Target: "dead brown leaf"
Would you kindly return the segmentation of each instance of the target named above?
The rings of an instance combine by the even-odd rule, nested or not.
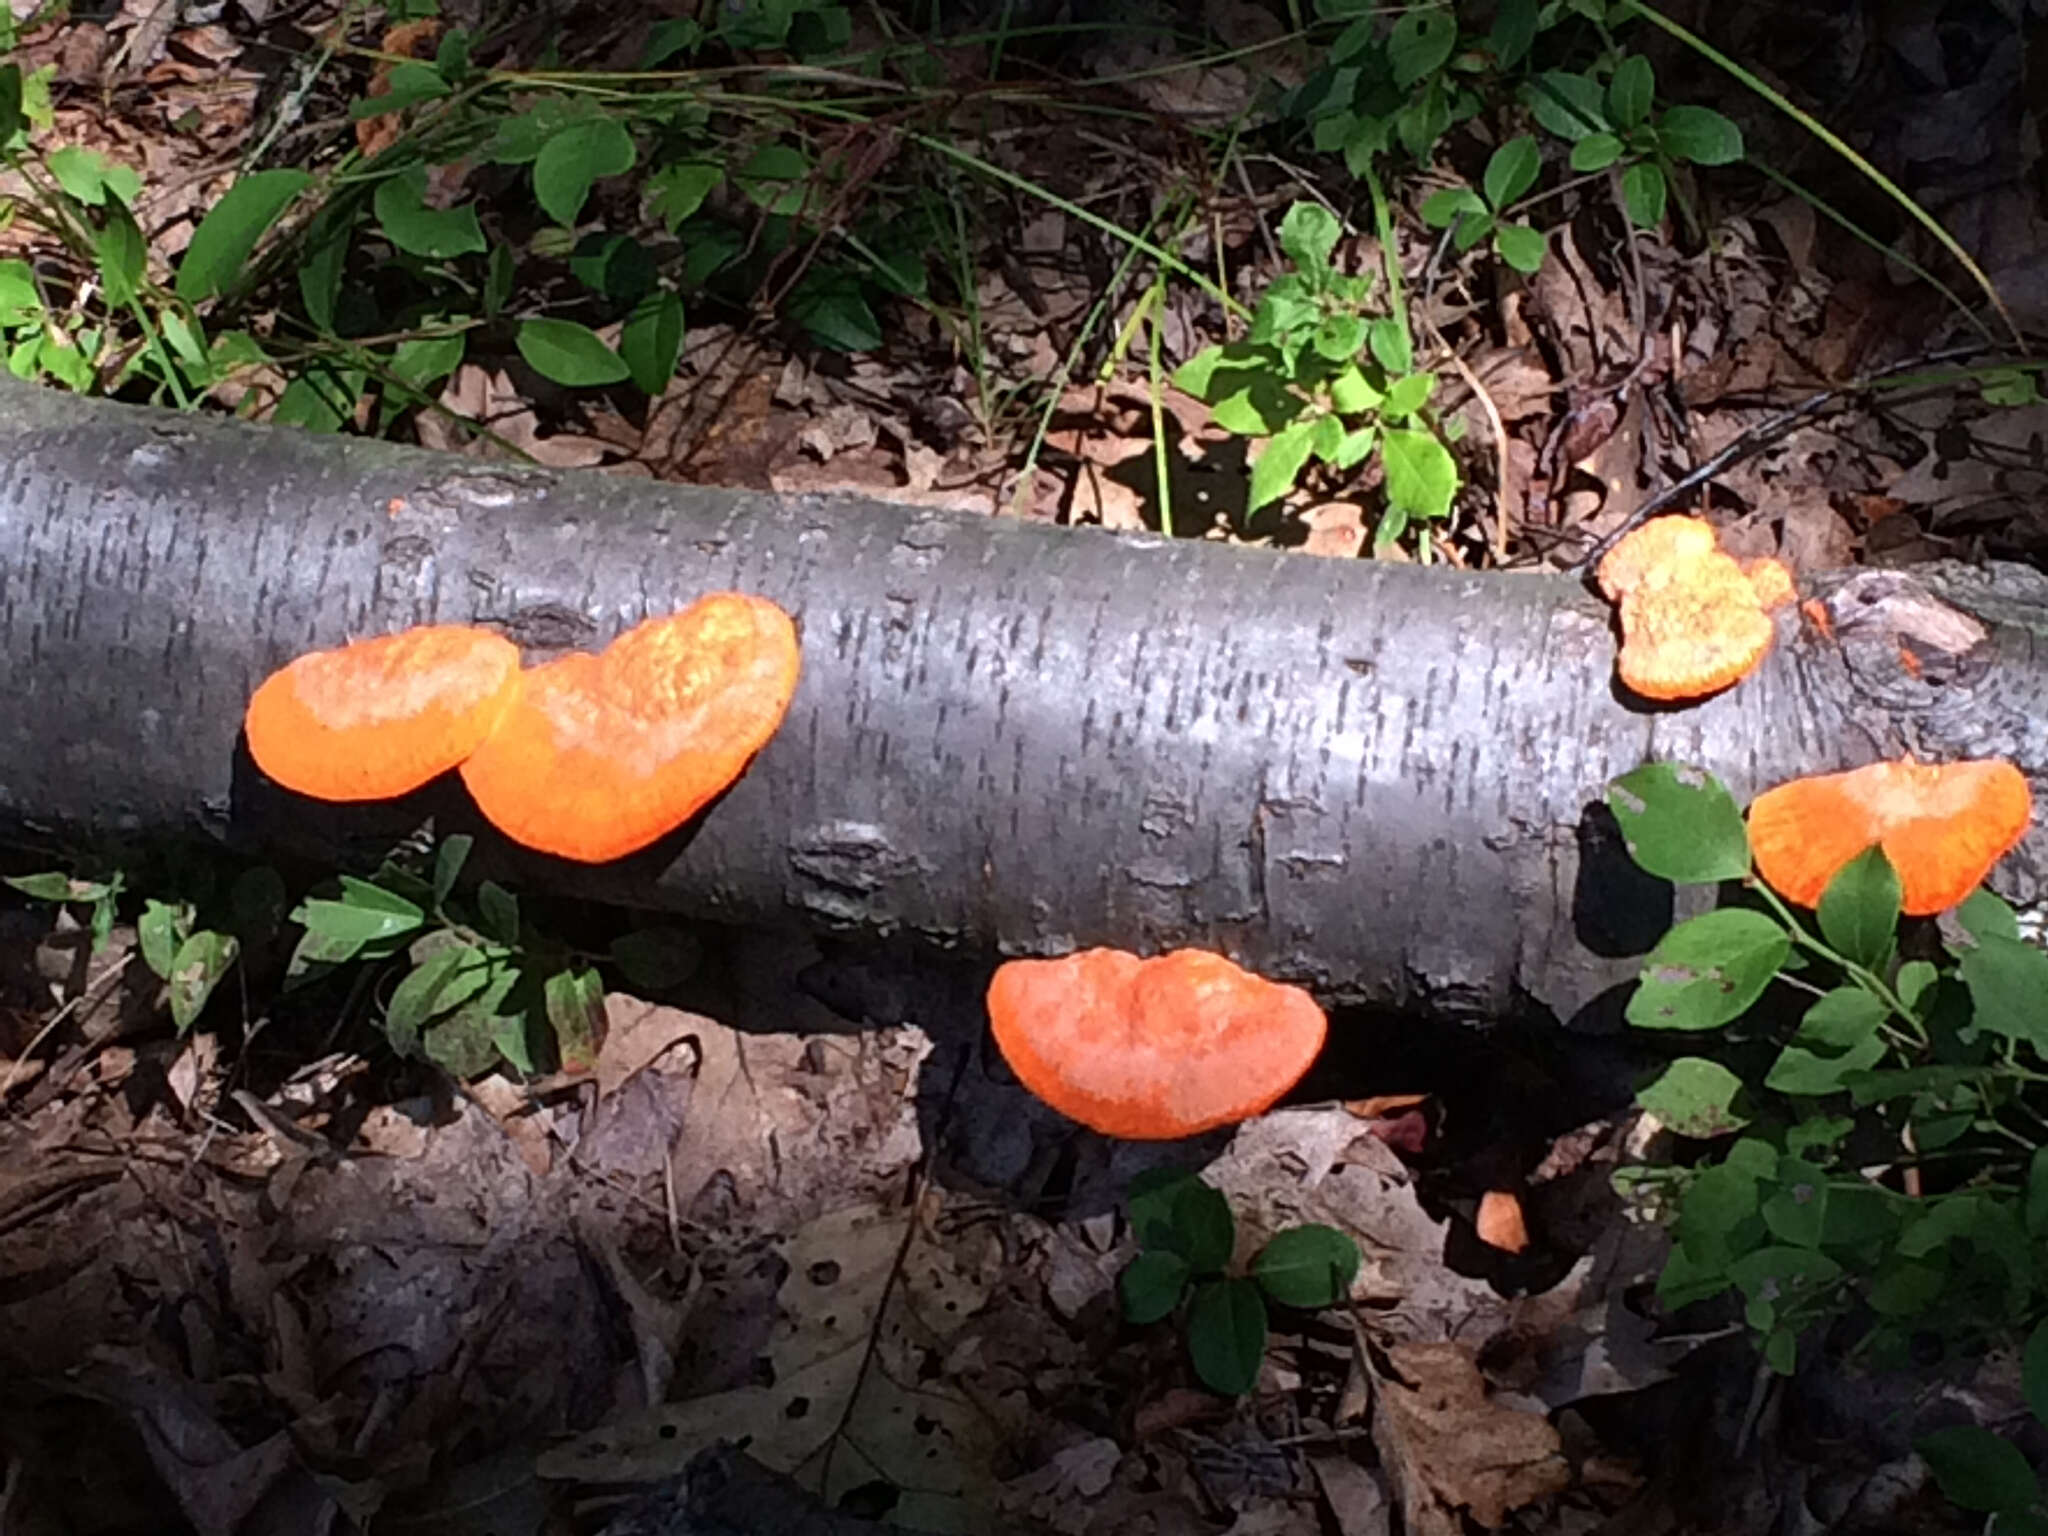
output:
[[[1389,1370],[1379,1375],[1374,1414],[1375,1443],[1394,1482],[1410,1536],[1459,1536],[1464,1513],[1486,1529],[1500,1529],[1511,1512],[1567,1489],[1572,1475],[1557,1431],[1543,1415],[1494,1402],[1472,1356],[1459,1344],[1410,1342],[1385,1349]]]

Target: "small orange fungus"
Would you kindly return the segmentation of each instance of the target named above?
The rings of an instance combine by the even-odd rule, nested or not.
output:
[[[464,781],[485,817],[514,840],[534,849],[583,862],[604,862],[639,850],[691,819],[734,781],[779,727],[796,687],[801,656],[794,623],[774,602],[742,594],[718,592],[669,617],[647,621],[617,638],[599,655],[575,653],[527,671],[521,696],[496,730],[460,768]]]
[[[301,656],[266,679],[251,696],[244,722],[250,754],[263,774],[292,791],[326,801],[356,802],[402,796],[461,763],[492,731],[521,691],[520,652],[513,643],[490,631],[464,626],[424,626]]]
[[[1965,899],[2028,830],[2033,806],[2028,781],[2010,762],[1994,759],[1935,765],[1907,760],[1872,764],[1852,771],[1795,780],[1757,795],[1749,810],[1750,843],[1759,872],[1771,887],[1796,904],[1814,907],[1837,872],[1871,846],[1881,846],[1900,877],[1903,913],[1923,916],[1943,911]]]
[[[1789,571],[1776,560],[1756,560],[1748,570],[1717,547],[1712,529],[1700,519],[1674,516],[1655,519],[1626,536],[1602,559],[1598,573],[1601,588],[1619,605],[1623,644],[1617,667],[1623,683],[1642,698],[1680,700],[1699,698],[1733,684],[1754,669],[1771,645],[1774,627],[1767,611],[1795,596]]]
[[[1093,949],[1056,959],[1011,960],[997,970],[988,991],[988,1007],[996,1045],[1026,1088],[1059,1112],[1104,1134],[1134,1140],[1167,1140],[1185,1137],[1261,1114],[1298,1082],[1323,1046],[1327,1026],[1323,1012],[1306,991],[1259,977],[1212,953],[1186,949],[1147,959],[1113,949]]]
[[[1518,1254],[1526,1250],[1529,1240],[1522,1208],[1518,1198],[1511,1190],[1489,1190],[1482,1195],[1475,1217],[1476,1235],[1488,1245],[1502,1251]]]

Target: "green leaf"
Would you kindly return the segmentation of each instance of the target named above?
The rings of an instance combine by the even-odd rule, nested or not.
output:
[[[1654,98],[1654,74],[1649,59],[1639,54],[1631,54],[1620,60],[1609,83],[1606,100],[1610,121],[1625,133],[1637,127],[1647,120]]]
[[[595,180],[631,170],[636,158],[634,141],[626,128],[613,117],[600,116],[572,123],[550,138],[533,162],[532,175],[536,200],[554,222],[571,228],[576,224]]]
[[[140,186],[140,179],[132,169],[116,166],[94,151],[76,146],[63,146],[49,151],[44,157],[44,167],[65,192],[82,204],[95,208],[103,206],[112,182],[127,190],[127,195],[119,200],[130,201]]]
[[[1700,1057],[1683,1057],[1672,1062],[1656,1080],[1637,1092],[1636,1103],[1676,1134],[1697,1139],[1707,1139],[1729,1134],[1749,1123],[1749,1117],[1732,1108],[1743,1087],[1741,1078],[1720,1063]]]
[[[1200,1179],[1192,1177],[1174,1186],[1168,1221],[1162,1241],[1157,1244],[1183,1256],[1196,1276],[1220,1272],[1228,1263],[1235,1241],[1234,1221],[1225,1195]]]
[[[242,175],[204,217],[182,256],[175,283],[176,296],[189,302],[198,302],[225,290],[237,278],[259,239],[314,178],[296,169],[272,169]]]
[[[1837,872],[1820,899],[1815,913],[1823,936],[1834,949],[1853,962],[1880,972],[1889,965],[1899,914],[1901,891],[1900,880],[1880,846],[1874,845]]]
[[[1173,1250],[1174,1210],[1184,1185],[1200,1182],[1198,1175],[1188,1169],[1175,1167],[1155,1167],[1141,1172],[1131,1178],[1124,1195],[1132,1230],[1142,1247]]]
[[[1709,108],[1691,105],[1677,105],[1667,110],[1659,119],[1656,130],[1658,144],[1674,159],[1704,166],[1716,166],[1732,163],[1743,158],[1745,151],[1740,129],[1722,114]]]
[[[1503,211],[1520,198],[1533,186],[1541,171],[1541,153],[1533,136],[1525,134],[1508,141],[1493,153],[1484,172],[1483,185],[1486,201],[1497,211]]]
[[[849,353],[871,352],[882,345],[881,327],[855,274],[842,271],[829,271],[816,274],[793,293],[785,306],[789,317],[804,328],[816,341],[836,350]]]
[[[346,953],[324,955],[320,957],[331,962],[351,958],[367,945],[389,941],[416,931],[422,924],[422,915],[380,910],[327,899],[308,899],[291,915],[309,934]]]
[[[1651,875],[1680,884],[1713,883],[1744,878],[1750,870],[1750,851],[1741,810],[1723,783],[1710,773],[1686,765],[1651,762],[1612,781],[1606,797],[1632,860]]]
[[[1433,519],[1446,516],[1459,484],[1455,462],[1435,435],[1425,430],[1388,430],[1382,437],[1381,451],[1388,501],[1412,518]]]
[[[417,166],[379,182],[371,203],[382,234],[399,250],[427,259],[445,259],[486,251],[487,245],[473,204],[441,210],[425,205],[426,168]]]
[[[1816,1096],[1831,1094],[1846,1088],[1850,1074],[1867,1070],[1884,1056],[1886,1047],[1882,1039],[1872,1037],[1840,1052],[1821,1051],[1797,1044],[1788,1045],[1781,1051],[1766,1076],[1766,1086],[1787,1095]]]
[[[1879,999],[1857,986],[1845,985],[1826,993],[1810,1006],[1803,1018],[1795,1038],[1800,1044],[1826,1051],[1846,1050],[1859,1046],[1876,1035],[1889,1010]]]
[[[1501,70],[1511,70],[1526,57],[1539,30],[1539,0],[1503,0],[1496,10],[1487,46]]]
[[[1376,361],[1392,376],[1406,375],[1413,370],[1412,339],[1406,325],[1397,317],[1387,316],[1373,321],[1369,329],[1369,345]]]
[[[658,398],[665,392],[674,372],[684,332],[685,316],[682,298],[671,291],[656,291],[641,299],[623,326],[619,350],[634,383],[644,394]]]
[[[1970,991],[1976,1028],[2030,1044],[2037,1051],[2048,1052],[2048,954],[2024,942],[1988,933],[1958,961],[1958,971]]]
[[[23,77],[19,65],[10,63],[0,66],[0,150],[9,147],[18,135],[24,133],[25,121],[23,111]]]
[[[2023,1224],[2029,1235],[2038,1239],[2048,1234],[2048,1146],[2035,1148],[2030,1158],[2023,1205]]]
[[[1335,451],[1328,456],[1331,463],[1340,470],[1348,470],[1363,462],[1369,456],[1377,442],[1378,429],[1370,424],[1345,434]]]
[[[1267,1296],[1284,1306],[1304,1310],[1313,1310],[1336,1305],[1347,1297],[1362,1261],[1354,1240],[1336,1228],[1320,1224],[1305,1224],[1281,1230],[1265,1245],[1252,1265],[1252,1274]]]
[[[1356,366],[1346,368],[1330,382],[1330,391],[1332,403],[1336,410],[1345,415],[1354,415],[1377,408],[1385,398],[1384,393],[1368,381]]]
[[[467,343],[466,333],[460,331],[443,336],[410,338],[396,345],[388,365],[389,371],[397,381],[423,396],[433,386],[455,371],[463,359]]]
[[[450,84],[436,67],[423,61],[409,60],[394,65],[388,78],[388,89],[380,94],[360,98],[350,103],[348,116],[353,120],[360,121],[402,111],[424,101],[447,97],[451,92]]]
[[[1426,401],[1436,382],[1434,375],[1426,371],[1403,376],[1390,382],[1381,408],[1382,416],[1393,421],[1402,421],[1413,415]]]
[[[604,991],[598,970],[587,967],[561,969],[549,975],[543,986],[546,1013],[556,1041],[560,1061],[566,1070],[586,1073],[594,1068],[605,1023]]]
[[[1447,228],[1466,213],[1484,214],[1487,210],[1486,203],[1468,187],[1459,186],[1441,189],[1427,198],[1421,206],[1420,213],[1425,224],[1433,228]]]
[[[610,956],[629,985],[659,993],[679,985],[696,971],[701,955],[701,947],[694,934],[673,927],[631,931],[614,938],[610,946]]]
[[[95,239],[95,254],[103,280],[106,301],[111,306],[126,306],[136,298],[142,286],[146,268],[147,244],[133,216],[124,205],[116,204],[109,207]]]
[[[2008,903],[1986,888],[1980,887],[1955,908],[1955,917],[1960,926],[1975,939],[1981,940],[1992,936],[2016,941],[2021,937],[2016,913]]]
[[[1781,1160],[1776,1176],[1778,1188],[1764,1199],[1759,1210],[1767,1230],[1780,1241],[1799,1247],[1819,1248],[1826,1223],[1830,1191],[1824,1170],[1799,1158],[1789,1156]]]
[[[1125,1318],[1133,1324],[1146,1325],[1162,1320],[1178,1305],[1190,1278],[1189,1266],[1179,1255],[1165,1249],[1149,1249],[1140,1253],[1120,1274],[1118,1286]]]
[[[1314,442],[1316,419],[1299,419],[1272,437],[1251,466],[1247,514],[1255,512],[1283,496],[1292,489],[1301,470],[1308,461]]]
[[[189,911],[181,906],[147,898],[137,922],[138,946],[147,967],[159,978],[168,980],[181,939],[180,927],[189,919]]]
[[[1188,1314],[1188,1348],[1197,1376],[1213,1391],[1230,1396],[1242,1395],[1256,1384],[1264,1353],[1267,1325],[1264,1302],[1257,1284],[1247,1279],[1235,1278],[1207,1281],[1197,1288]]]
[[[189,1030],[239,953],[239,941],[230,935],[210,930],[202,930],[192,934],[178,949],[167,978],[170,1007],[175,1028],[180,1035]]]
[[[1535,77],[1523,90],[1523,98],[1540,125],[1558,136],[1575,143],[1593,132],[1610,128],[1604,109],[1604,93],[1598,82],[1585,75],[1558,71],[1547,71]]]
[[[732,173],[734,182],[747,197],[769,214],[794,217],[802,212],[806,204],[811,163],[807,156],[792,145],[770,144],[759,148],[741,168]]]
[[[1939,979],[1939,972],[1933,964],[1924,960],[1911,960],[1901,965],[1893,984],[1895,993],[1915,1017],[1921,1017],[1921,1005]]]
[[[500,244],[493,248],[488,259],[483,295],[485,315],[494,320],[502,311],[511,293],[516,274],[516,262],[508,246]]]
[[[0,326],[11,326],[41,314],[45,308],[34,279],[33,270],[27,262],[19,259],[0,260]]]
[[[1403,13],[1392,28],[1387,41],[1387,55],[1397,87],[1405,91],[1440,68],[1450,57],[1457,40],[1457,22],[1448,7],[1437,9],[1412,9]]]
[[[1944,1495],[1959,1507],[1977,1512],[2022,1511],[2041,1497],[2037,1479],[2025,1456],[2010,1442],[1976,1425],[1959,1425],[1926,1433],[1914,1442],[1914,1450],[1926,1461]]]
[[[1570,168],[1575,172],[1585,174],[1606,169],[1621,158],[1625,145],[1617,135],[1605,132],[1594,132],[1586,135],[1573,146],[1569,159]]]
[[[560,318],[537,318],[523,321],[514,341],[524,360],[540,374],[557,383],[573,387],[607,385],[626,379],[631,372],[627,363],[586,326]]]
[[[673,235],[678,226],[697,212],[709,195],[724,180],[724,168],[716,162],[692,161],[665,166],[647,178],[646,187],[650,211],[660,218],[669,233]]]
[[[402,1055],[411,1055],[422,1030],[482,992],[490,983],[497,968],[483,951],[466,943],[438,950],[421,961],[398,983],[385,1007],[385,1030],[391,1045]]]
[[[2048,1320],[2037,1324],[2022,1350],[2022,1391],[2029,1408],[2038,1422],[2048,1425]]]
[[[365,910],[396,915],[418,923],[424,920],[425,914],[421,906],[404,894],[383,884],[349,875],[340,875],[339,880],[345,904]]]
[[[340,289],[354,229],[352,220],[324,217],[315,222],[312,239],[298,274],[300,294],[309,319],[323,332],[332,332],[334,327],[334,308]]]
[[[1640,228],[1657,228],[1664,218],[1669,187],[1662,170],[1652,162],[1643,161],[1631,165],[1624,170],[1622,177],[1622,194],[1624,205],[1630,217]]]
[[[653,70],[677,55],[690,52],[698,47],[704,36],[702,25],[692,17],[665,18],[650,29],[639,65],[640,70]]]
[[[1527,224],[1510,224],[1498,227],[1494,234],[1495,248],[1511,268],[1527,276],[1540,270],[1547,256],[1547,236]]]
[[[1742,1015],[1762,994],[1790,953],[1791,938],[1779,924],[1758,912],[1725,907],[1676,926],[1661,939],[1645,963],[1640,986],[1630,999],[1625,1013],[1630,1023],[1643,1028],[1698,1030],[1716,1028]]]
[[[1301,414],[1305,401],[1274,374],[1237,372],[1231,375],[1229,384],[1211,403],[1211,419],[1224,430],[1247,436],[1273,436]]]
[[[1281,248],[1296,265],[1312,276],[1319,277],[1327,271],[1330,256],[1341,233],[1341,226],[1336,216],[1318,202],[1298,201],[1290,206],[1281,223],[1279,237]]]
[[[506,946],[517,946],[520,936],[520,913],[516,897],[495,882],[485,880],[478,889],[479,928],[485,935]]]
[[[491,139],[484,151],[493,163],[504,165],[529,164],[536,160],[549,141],[568,126],[591,113],[593,108],[580,98],[570,99],[543,95],[525,112],[498,119]]]
[[[1357,356],[1364,346],[1366,339],[1366,322],[1356,314],[1335,314],[1325,318],[1315,331],[1313,344],[1318,355],[1333,363],[1344,363]]]
[[[1987,404],[2006,407],[2020,407],[2038,403],[2042,399],[2036,374],[2027,370],[2015,368],[1989,371],[1977,377],[1981,395]]]

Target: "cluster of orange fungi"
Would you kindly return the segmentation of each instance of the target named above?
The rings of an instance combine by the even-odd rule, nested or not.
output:
[[[1617,668],[1623,683],[1640,697],[1663,701],[1691,700],[1725,689],[1753,671],[1770,648],[1775,630],[1770,611],[1796,597],[1790,571],[1776,559],[1759,559],[1744,566],[1718,548],[1712,528],[1697,517],[1668,516],[1650,521],[1620,540],[1602,560],[1597,572],[1601,589],[1618,604],[1623,640]]]
[[[577,653],[522,671],[518,647],[489,630],[432,625],[302,656],[265,680],[252,696],[244,722],[250,754],[262,772],[288,789],[324,801],[362,801],[400,796],[455,768],[486,818],[520,844],[573,860],[602,863],[635,852],[687,822],[734,781],[778,728],[794,693],[801,656],[792,619],[772,602],[740,593],[718,593],[622,634],[598,655]]]

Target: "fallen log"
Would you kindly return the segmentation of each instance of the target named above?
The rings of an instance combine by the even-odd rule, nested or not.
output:
[[[0,394],[0,837],[194,835],[351,864],[420,823],[484,833],[478,854],[517,880],[632,905],[1013,953],[1095,944],[1210,947],[1327,996],[1486,1016],[1531,1001],[1569,1019],[1628,977],[1674,910],[1673,893],[1629,868],[1598,804],[1607,780],[1651,757],[1709,767],[1742,796],[1782,779],[1910,750],[1930,758],[2009,755],[2038,783],[2048,771],[2048,579],[2011,565],[1838,573],[1808,582],[1833,615],[1829,634],[1789,609],[1762,671],[1701,707],[1654,711],[1616,695],[1610,613],[1570,579],[1319,559],[840,500],[774,496],[533,469],[74,398],[6,382]],[[243,705],[264,674],[304,650],[422,622],[491,623],[537,655],[584,645],[720,587],[760,593],[791,610],[802,628],[804,677],[781,734],[696,826],[613,866],[575,867],[493,841],[450,781],[389,807],[317,807],[264,783],[236,744]],[[2048,868],[2038,832],[2004,867],[2006,889],[2031,902]]]

